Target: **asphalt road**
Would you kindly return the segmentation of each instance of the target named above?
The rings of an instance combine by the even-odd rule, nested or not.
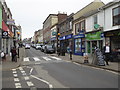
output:
[[[32,48],[25,50],[26,54],[23,60],[22,65],[22,66],[16,69],[14,69],[10,71],[4,71],[3,74],[3,87],[6,88],[10,88],[8,87],[15,88],[54,88],[118,88],[118,75],[104,70],[96,69],[92,68],[88,66],[80,65],[78,65],[74,63],[63,60],[57,57],[51,56],[50,54],[46,54],[40,51],[41,50],[36,50]],[[17,75],[17,76],[15,75],[16,73]],[[9,82],[9,86],[8,84]]]

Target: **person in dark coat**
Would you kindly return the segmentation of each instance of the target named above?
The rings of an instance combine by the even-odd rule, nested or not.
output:
[[[12,62],[17,62],[17,59],[16,54],[17,56],[16,48],[14,46],[11,50],[12,58]]]
[[[109,59],[110,61],[111,49],[108,43],[107,42],[103,49],[103,53],[105,56],[106,65],[110,65],[108,63]]]

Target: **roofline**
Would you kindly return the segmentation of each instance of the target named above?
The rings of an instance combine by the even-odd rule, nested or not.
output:
[[[75,15],[86,8],[87,7],[95,1],[93,1],[87,5],[75,13]],[[102,1],[101,2],[105,5]]]
[[[57,14],[49,14],[48,16],[43,23],[44,24],[51,15],[53,16],[57,16]]]

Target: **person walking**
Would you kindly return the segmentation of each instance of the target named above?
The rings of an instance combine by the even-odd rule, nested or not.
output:
[[[17,55],[16,48],[14,46],[11,50],[12,58],[12,62],[17,62]]]
[[[105,56],[106,65],[109,65],[108,62],[110,59],[111,48],[110,47],[108,43],[107,42],[103,49],[103,53]]]

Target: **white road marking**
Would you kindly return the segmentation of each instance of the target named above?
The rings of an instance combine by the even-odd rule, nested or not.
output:
[[[35,57],[32,58],[36,61],[41,61],[39,58]]]
[[[34,86],[34,84],[32,82],[28,81],[27,84],[29,87]]]
[[[21,73],[25,73],[26,72],[22,70]]]
[[[22,73],[23,76],[26,76],[26,73]]]
[[[14,78],[15,83],[16,82],[19,82],[20,81],[19,78]]]
[[[18,69],[22,71],[24,69],[22,67],[18,67],[20,68]]]
[[[58,60],[63,60],[61,59],[56,57],[50,56],[52,58]]]
[[[16,71],[16,69],[12,69],[12,71]]]
[[[28,57],[26,57],[26,59],[25,57],[23,61],[27,62],[30,61]]]
[[[18,88],[22,88],[20,83],[15,83],[15,87]]]
[[[13,74],[14,78],[15,77],[19,76],[17,74]]]
[[[29,80],[29,77],[27,76],[24,77],[25,80]]]
[[[32,77],[45,83],[49,85],[49,88],[53,88],[52,84],[51,84],[47,81],[39,78],[33,75],[30,76]]]
[[[47,61],[50,61],[51,59],[47,57],[41,57]]]
[[[32,67],[29,74],[31,74],[33,70],[33,69]]]
[[[18,73],[15,71],[13,71],[13,74]]]

